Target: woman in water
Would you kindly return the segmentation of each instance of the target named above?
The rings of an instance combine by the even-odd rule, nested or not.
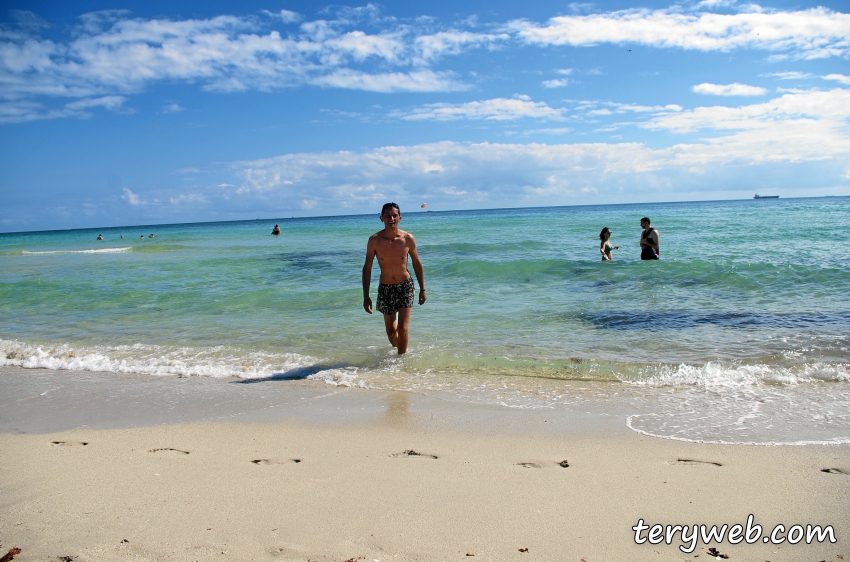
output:
[[[613,246],[610,242],[611,231],[606,227],[601,230],[599,237],[600,239],[600,252],[602,255],[602,261],[610,261],[613,259],[612,250],[619,249],[619,246]]]

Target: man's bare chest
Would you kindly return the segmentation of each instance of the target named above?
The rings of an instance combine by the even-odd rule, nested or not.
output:
[[[409,250],[403,238],[398,238],[391,241],[379,239],[376,248],[376,254],[379,260],[383,263],[402,263],[406,261]]]

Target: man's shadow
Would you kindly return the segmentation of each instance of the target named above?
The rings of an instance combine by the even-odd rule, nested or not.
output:
[[[325,370],[342,368],[346,365],[315,365],[311,366],[294,368],[282,373],[276,373],[269,377],[263,377],[242,379],[237,381],[231,381],[231,384],[248,384],[279,381],[285,381],[302,380],[314,374]]]

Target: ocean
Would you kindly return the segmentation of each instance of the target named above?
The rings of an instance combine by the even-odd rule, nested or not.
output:
[[[408,355],[399,358],[386,340],[380,315],[367,315],[362,308],[361,274],[368,235],[382,228],[377,215],[305,218],[0,234],[0,365],[78,371],[250,379],[317,380],[333,385],[443,393],[459,400],[518,408],[579,409],[612,405],[629,410],[628,428],[649,435],[692,441],[765,444],[850,443],[850,197],[426,212],[403,208],[401,228],[415,235],[426,276],[428,303],[413,308]],[[639,261],[640,217],[649,216],[661,235],[661,260]],[[598,235],[603,226],[613,230],[614,262],[600,262]],[[275,222],[281,226],[282,236],[269,235]],[[372,290],[375,299],[378,269],[375,265]]]

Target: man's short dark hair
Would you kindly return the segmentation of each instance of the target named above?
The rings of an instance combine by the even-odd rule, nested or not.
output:
[[[645,222],[651,224],[651,222],[649,218],[648,217],[644,217],[640,219],[640,222]]]
[[[386,213],[387,209],[394,208],[400,213],[400,210],[399,205],[393,202],[388,202],[383,205],[381,213],[382,217]]]

